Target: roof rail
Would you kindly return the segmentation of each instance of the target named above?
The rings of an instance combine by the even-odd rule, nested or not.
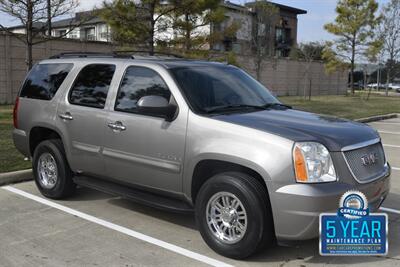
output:
[[[131,58],[135,58],[135,54],[145,54],[142,56],[147,57],[157,57],[158,55],[162,56],[179,58],[180,59],[184,59],[184,57],[178,54],[166,52],[162,52],[154,51],[152,54],[150,51],[146,50],[119,50],[112,52],[117,55],[122,55],[127,54],[131,56],[133,57]]]
[[[80,58],[97,57],[101,57],[120,58],[132,58],[132,56],[126,55],[126,56],[113,53],[90,52],[89,52],[65,52],[49,57],[51,59],[70,58]]]
[[[152,56],[150,52],[145,50],[120,50],[118,51],[114,51],[109,53],[93,52],[65,52],[49,57],[49,59],[73,58],[100,58],[98,57],[105,58],[129,58],[134,59],[147,58],[160,59],[170,57],[172,57],[180,59],[184,59],[184,57],[180,55],[171,53],[162,52],[158,52],[154,51]],[[143,54],[141,55],[134,55],[136,54]]]

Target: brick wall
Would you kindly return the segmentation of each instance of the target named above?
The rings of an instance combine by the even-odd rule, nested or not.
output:
[[[26,74],[25,53],[25,45],[17,39],[9,35],[0,33],[0,104],[7,103],[13,103]],[[277,95],[303,95],[306,81],[308,91],[308,83],[305,77],[305,70],[306,66],[304,62],[292,61],[283,59],[277,61],[274,67],[270,64],[266,62],[262,72],[261,82],[265,85]],[[37,45],[33,47],[33,58],[35,62],[63,52],[108,52],[112,51],[114,47],[109,44],[98,42],[83,42],[76,40],[53,40],[48,42]],[[315,61],[311,66],[310,71],[312,79],[312,95],[344,94],[346,92],[347,76],[344,72],[338,72],[333,74],[327,75],[324,70],[323,64]],[[238,61],[242,68],[254,75],[254,63],[250,56],[242,57],[238,56]]]

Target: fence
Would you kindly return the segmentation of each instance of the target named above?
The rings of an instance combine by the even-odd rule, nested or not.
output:
[[[273,62],[264,62],[261,70],[260,81],[269,89],[279,96],[302,96],[310,94],[310,87],[311,89],[311,95],[333,95],[346,94],[348,79],[347,71],[338,71],[333,73],[327,74],[322,62],[313,62],[297,61],[286,59],[280,59]],[[240,66],[254,76],[256,72],[254,59],[251,57],[241,57],[239,56],[237,60]]]
[[[20,41],[16,38],[7,34],[0,33],[0,104],[9,103],[13,103],[20,87],[26,75],[26,66],[25,59],[26,51],[25,44]],[[98,42],[83,42],[76,40],[63,40],[53,40],[33,46],[33,57],[34,63],[38,61],[63,52],[76,52],[80,51],[85,52],[91,51],[104,52],[109,52],[113,50],[113,46],[109,44]]]
[[[304,62],[283,59],[277,61],[276,64],[267,64],[266,62],[261,74],[261,82],[265,85],[277,95],[304,95],[304,91],[308,96],[309,84],[309,80],[307,77],[311,77],[311,91],[312,95],[344,94],[346,92],[347,80],[347,75],[343,72],[338,72],[328,75],[326,74],[322,63],[318,62],[313,62],[309,67],[309,76],[305,71],[308,65]],[[0,104],[9,103],[13,103],[26,73],[25,55],[26,53],[24,44],[14,37],[7,34],[0,33]],[[112,45],[100,42],[84,42],[77,40],[53,40],[33,46],[33,58],[35,62],[63,52],[111,52],[114,48]],[[254,61],[249,57],[244,57],[238,56],[238,62],[245,70],[254,75]]]

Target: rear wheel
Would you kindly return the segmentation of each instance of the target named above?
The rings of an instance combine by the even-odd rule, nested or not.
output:
[[[48,198],[59,199],[70,196],[74,193],[76,187],[72,179],[73,174],[70,169],[66,158],[61,140],[57,139],[52,139],[41,142],[35,149],[33,157],[33,171],[36,185],[42,194]]]
[[[267,193],[260,182],[247,174],[234,172],[229,172],[216,175],[208,180],[201,188],[196,199],[196,218],[200,232],[203,238],[208,245],[219,254],[232,258],[241,259],[245,258],[260,250],[274,241],[274,234],[269,202]]]

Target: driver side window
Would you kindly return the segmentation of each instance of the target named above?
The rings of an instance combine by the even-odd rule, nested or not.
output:
[[[166,98],[169,102],[171,95],[170,91],[164,81],[158,73],[153,70],[143,67],[131,66],[127,68],[127,69],[123,78],[118,92],[116,101],[115,106],[115,110],[124,112],[133,113],[140,113],[137,108],[137,103],[140,98],[144,96],[153,95],[157,95]]]

